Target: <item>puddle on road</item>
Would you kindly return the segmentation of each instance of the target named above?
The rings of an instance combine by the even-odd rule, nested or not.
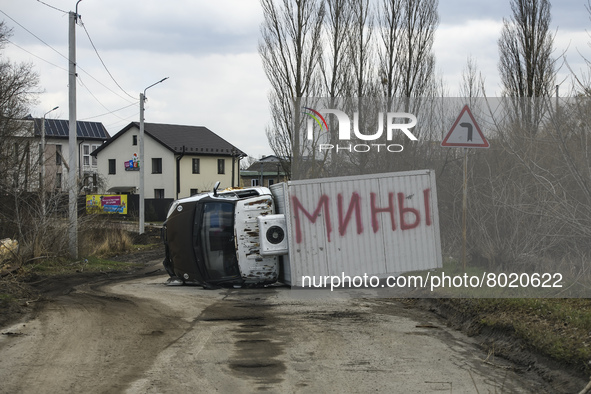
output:
[[[257,384],[259,390],[264,390],[283,381],[283,374],[286,370],[285,363],[278,358],[284,354],[284,336],[276,330],[277,322],[272,313],[273,305],[266,302],[265,297],[246,298],[243,292],[240,300],[223,300],[205,309],[199,318],[200,321],[209,321],[235,323],[235,327],[230,329],[234,338],[234,352],[228,361],[228,365],[233,375],[239,378],[252,380]]]

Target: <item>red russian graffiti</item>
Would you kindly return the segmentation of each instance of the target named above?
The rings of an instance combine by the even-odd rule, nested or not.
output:
[[[391,227],[392,231],[396,231],[395,214],[394,197],[394,193],[388,193],[388,207],[384,208],[380,208],[376,207],[376,193],[370,193],[371,203],[371,220],[373,232],[375,233],[379,230],[378,213],[389,213],[391,223]]]
[[[339,224],[339,234],[342,236],[346,234],[347,227],[352,215],[353,211],[355,212],[355,218],[356,224],[357,234],[361,234],[363,231],[363,225],[361,215],[361,208],[360,204],[361,198],[357,192],[353,192],[351,198],[347,211],[343,219],[343,199],[342,194],[338,194],[337,199],[338,214]]]
[[[414,195],[408,196],[401,192],[396,193],[388,192],[388,203],[384,206],[378,206],[378,197],[376,193],[369,193],[370,201],[369,211],[371,227],[374,234],[380,230],[380,221],[390,221],[390,231],[396,231],[399,227],[401,231],[411,230],[420,226],[423,219],[426,226],[432,226],[430,203],[430,188],[423,189],[423,213],[419,208],[408,206],[407,201]],[[324,213],[327,241],[331,241],[332,226],[330,210],[331,200],[329,196],[323,194],[319,199],[317,204],[312,213],[305,208],[295,194],[292,198],[296,243],[300,244],[303,240],[301,212],[313,225]],[[340,192],[337,196],[336,203],[338,222],[339,236],[345,236],[350,223],[354,218],[357,235],[364,233],[362,209],[362,198],[358,192],[352,192],[347,208],[345,198]]]
[[[323,208],[326,216],[325,220],[326,224],[327,239],[330,243],[330,235],[332,231],[332,227],[330,218],[329,205],[329,197],[325,195],[322,195],[319,200],[318,204],[314,212],[311,214],[304,208],[295,195],[292,199],[294,210],[294,216],[296,227],[296,243],[301,243],[302,239],[301,224],[300,219],[299,212],[302,211],[312,224],[315,224]]]

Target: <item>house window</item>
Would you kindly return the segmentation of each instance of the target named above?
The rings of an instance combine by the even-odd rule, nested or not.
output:
[[[83,165],[86,166],[90,166],[90,145],[84,144],[83,147]]]
[[[192,161],[192,173],[195,174],[199,174],[200,172],[200,159],[198,158],[193,158]]]
[[[61,189],[62,185],[62,174],[60,173],[56,173],[55,180],[55,186],[57,189]]]
[[[56,146],[56,165],[61,165],[62,163],[62,146],[63,145],[59,144],[57,145]]]
[[[259,179],[251,179],[251,185],[252,187],[259,186]]]
[[[198,189],[190,189],[190,194],[191,196],[196,195],[199,193]]]
[[[268,185],[269,187],[273,185],[275,183],[274,180],[275,179],[269,179],[268,181]]]
[[[218,174],[225,174],[225,159],[218,159]]]
[[[165,190],[163,189],[154,189],[154,198],[157,199],[164,199],[165,194]]]
[[[116,174],[116,159],[109,159],[108,162],[108,174],[112,175]]]
[[[152,174],[162,174],[162,158],[152,158]]]
[[[132,145],[136,146],[138,143],[138,138],[137,138],[138,136],[137,135],[133,135],[132,138]]]
[[[91,162],[92,160],[92,166],[97,166],[97,158],[96,156],[92,156]],[[101,146],[99,145],[92,145],[91,152],[92,153]]]

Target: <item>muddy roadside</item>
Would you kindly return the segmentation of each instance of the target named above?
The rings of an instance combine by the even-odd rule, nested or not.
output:
[[[84,284],[93,284],[106,283],[127,280],[163,273],[163,267],[153,265],[154,261],[163,260],[164,256],[164,247],[155,243],[150,247],[132,250],[127,253],[109,256],[109,260],[118,262],[127,263],[122,269],[110,270],[86,271],[82,269],[75,269],[66,274],[52,275],[42,275],[35,273],[16,274],[5,277],[0,280],[0,294],[6,295],[0,301],[0,329],[20,321],[28,320],[42,312],[45,305],[54,298],[58,296],[68,294],[73,291],[75,287]]]

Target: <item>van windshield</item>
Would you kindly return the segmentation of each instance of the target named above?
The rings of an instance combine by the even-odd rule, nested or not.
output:
[[[234,242],[234,204],[227,202],[208,202],[203,204],[202,224],[200,233],[200,237],[206,268],[207,269],[211,280],[216,281],[239,276],[239,272],[235,247]]]

